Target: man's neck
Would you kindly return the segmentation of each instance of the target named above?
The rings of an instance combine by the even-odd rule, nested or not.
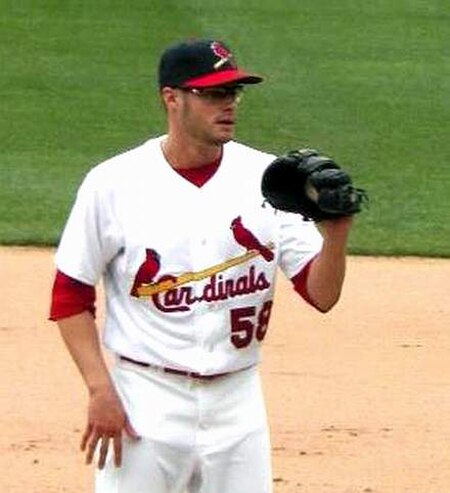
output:
[[[173,168],[184,169],[200,167],[211,163],[219,159],[222,153],[222,145],[214,145],[198,144],[190,142],[189,144],[181,141],[169,135],[161,144],[162,151],[167,161]]]

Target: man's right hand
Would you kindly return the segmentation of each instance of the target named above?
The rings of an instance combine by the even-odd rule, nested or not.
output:
[[[113,388],[108,388],[100,390],[94,391],[90,395],[87,424],[81,440],[81,450],[86,453],[86,464],[91,464],[96,450],[99,446],[98,460],[97,465],[100,470],[104,467],[110,443],[112,442],[114,457],[114,463],[116,467],[120,467],[122,462],[122,440],[124,433],[131,439],[135,441],[140,438],[131,425],[126,414],[123,406],[117,394]]]

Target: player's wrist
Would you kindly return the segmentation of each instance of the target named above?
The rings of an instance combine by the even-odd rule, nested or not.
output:
[[[97,378],[87,382],[87,387],[90,397],[104,397],[117,396],[113,384],[109,378],[101,377],[102,378]]]
[[[330,220],[324,220],[316,223],[316,226],[321,234],[323,238],[335,242],[339,240],[346,242],[350,233],[352,226],[353,221],[353,217],[349,216]]]

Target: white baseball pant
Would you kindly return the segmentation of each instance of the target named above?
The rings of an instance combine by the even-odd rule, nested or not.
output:
[[[128,362],[118,361],[111,373],[132,425],[141,438],[138,442],[132,442],[125,437],[122,465],[119,469],[114,466],[110,452],[104,470],[96,470],[95,493],[272,493],[272,479],[269,436],[265,406],[259,374],[255,367],[210,380],[200,380],[184,376],[168,374],[153,368],[144,368]]]

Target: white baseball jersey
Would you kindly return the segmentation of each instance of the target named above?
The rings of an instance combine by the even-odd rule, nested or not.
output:
[[[166,161],[161,149],[162,135],[96,166],[88,173],[79,190],[56,254],[56,265],[61,272],[93,286],[103,277],[106,299],[106,317],[102,341],[111,351],[150,364],[207,374],[236,371],[258,362],[260,345],[266,333],[273,298],[277,265],[290,279],[320,250],[322,239],[313,223],[303,221],[301,215],[277,212],[263,201],[260,188],[262,171],[276,157],[235,142],[225,143],[221,164],[212,178],[199,188],[178,174]]]

